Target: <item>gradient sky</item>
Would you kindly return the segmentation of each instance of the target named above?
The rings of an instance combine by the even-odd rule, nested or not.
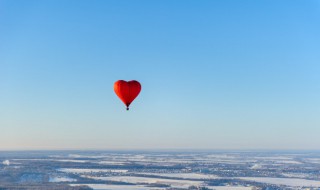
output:
[[[164,149],[320,149],[320,0],[314,0],[218,0],[203,1],[177,0],[127,0],[93,1],[63,0],[34,1],[0,0],[0,149]],[[113,92],[113,83],[120,79],[141,81],[142,91],[129,112]]]

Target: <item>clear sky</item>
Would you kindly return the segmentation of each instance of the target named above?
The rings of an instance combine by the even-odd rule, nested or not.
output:
[[[36,1],[0,0],[0,149],[207,149],[320,149],[320,0],[207,0],[154,0],[122,0],[98,1],[60,0]],[[120,79],[141,81],[142,91],[129,112],[113,92],[113,83]]]

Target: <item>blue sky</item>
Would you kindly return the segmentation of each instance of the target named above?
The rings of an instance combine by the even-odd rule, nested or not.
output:
[[[320,149],[320,1],[272,0],[250,0],[192,1],[188,0],[130,1],[36,1],[0,0],[0,149],[191,149]],[[113,91],[113,83],[120,79],[141,81],[143,91],[132,104],[129,113]]]

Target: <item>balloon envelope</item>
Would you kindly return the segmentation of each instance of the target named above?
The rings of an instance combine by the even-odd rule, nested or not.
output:
[[[119,80],[114,83],[114,90],[116,94],[127,107],[127,110],[129,110],[129,106],[132,102],[139,94],[141,90],[141,84],[137,81],[134,80],[130,81]]]

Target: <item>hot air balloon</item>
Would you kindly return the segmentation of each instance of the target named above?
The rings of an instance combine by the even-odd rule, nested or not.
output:
[[[126,105],[128,111],[130,105],[133,101],[139,94],[141,90],[141,84],[137,81],[134,80],[130,81],[119,80],[114,83],[114,90],[116,94],[125,105]]]

